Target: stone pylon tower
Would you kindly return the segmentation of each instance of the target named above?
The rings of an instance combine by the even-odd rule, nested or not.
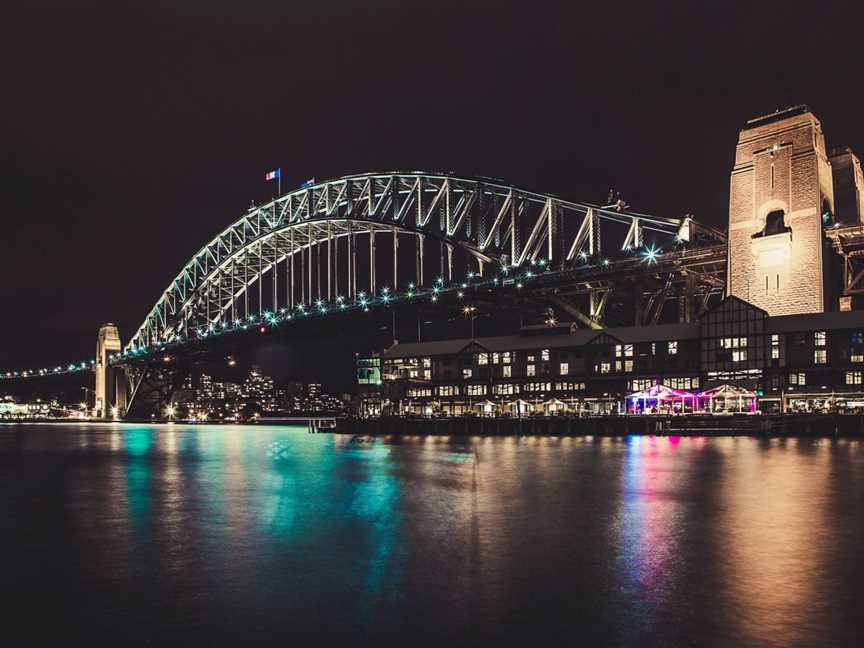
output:
[[[729,234],[727,272],[727,294],[739,297],[775,315],[824,312],[826,303],[826,277],[823,227],[833,220],[833,179],[820,122],[805,105],[750,120],[740,133],[730,187]]]
[[[124,377],[121,372],[109,366],[109,355],[122,349],[119,332],[117,326],[109,323],[100,328],[97,340],[95,371],[95,415],[102,418],[108,418],[112,416],[112,407],[118,407],[121,412],[125,409],[125,386]]]

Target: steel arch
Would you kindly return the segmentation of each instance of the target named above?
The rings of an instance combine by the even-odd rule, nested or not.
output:
[[[339,282],[339,241],[346,240],[347,297],[357,295],[356,237],[369,235],[369,287],[375,292],[375,238],[382,234],[392,234],[394,245],[393,279],[399,271],[397,250],[400,236],[409,235],[419,242],[413,275],[418,285],[424,284],[423,249],[425,240],[440,242],[442,271],[445,257],[452,272],[452,252],[457,249],[478,262],[478,271],[483,272],[483,263],[495,262],[516,265],[540,258],[560,267],[580,254],[593,256],[601,254],[600,220],[621,224],[627,231],[622,247],[639,247],[645,230],[675,237],[687,232],[687,220],[654,217],[586,203],[578,203],[513,187],[487,178],[460,178],[444,174],[391,172],[347,176],[297,189],[261,206],[255,206],[201,248],[170,283],[129,342],[126,349],[145,348],[182,337],[192,325],[213,324],[228,316],[237,317],[238,301],[243,300],[244,316],[249,315],[250,299],[260,315],[265,309],[264,281],[272,292],[271,309],[279,306],[279,270],[286,272],[284,288],[291,282],[283,304],[292,307],[299,302],[291,292],[295,289],[294,260],[300,256],[310,294],[301,300],[311,302],[313,249],[317,256],[318,288],[321,292],[322,245],[327,245],[328,298],[334,297],[333,284]],[[249,288],[257,284],[257,298]],[[334,260],[337,266],[331,278]]]

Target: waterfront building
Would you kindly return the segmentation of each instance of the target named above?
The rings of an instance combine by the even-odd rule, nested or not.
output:
[[[524,327],[518,335],[397,344],[382,353],[382,373],[385,394],[399,413],[429,415],[437,413],[448,415],[506,413],[623,413],[627,395],[657,385],[695,393],[727,384],[749,389],[758,395],[758,408],[766,412],[847,408],[864,406],[864,311],[771,316],[759,308],[732,295],[710,310],[698,322],[584,330],[568,324],[548,328]]]

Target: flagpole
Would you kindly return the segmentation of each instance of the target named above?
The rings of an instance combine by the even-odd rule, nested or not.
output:
[[[281,195],[281,167],[277,169],[277,181],[278,179],[277,186],[277,198],[282,196]]]

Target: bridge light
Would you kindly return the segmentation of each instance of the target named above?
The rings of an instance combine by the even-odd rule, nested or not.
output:
[[[433,294],[431,297],[431,301],[433,302],[437,302],[438,299],[437,294]]]
[[[475,275],[473,271],[469,271],[467,276],[468,276],[469,279],[472,279]]]
[[[579,255],[582,260],[584,261],[588,259],[588,256],[586,252],[584,251],[580,251]]]
[[[259,332],[263,334],[264,333],[266,332],[266,327],[262,325],[259,329]]]
[[[464,293],[461,291],[460,290],[457,294],[457,297],[461,299],[462,298],[464,297]]]
[[[439,276],[440,277],[436,278],[436,283],[440,285],[443,285],[444,282],[443,277]]]
[[[545,259],[541,259],[539,262],[539,264],[541,267],[545,267],[546,263],[546,261]]]
[[[381,289],[382,294],[386,295],[390,292],[390,288],[389,287],[385,287]]]
[[[409,291],[412,290],[414,290],[416,286],[414,282],[412,282],[408,284],[408,287]]]
[[[467,289],[467,283],[462,282],[464,283],[461,284],[461,288],[465,289],[466,287]]]
[[[657,257],[661,251],[652,246],[647,248],[643,254],[645,260],[649,263],[655,263]]]
[[[610,262],[609,259],[603,259],[603,260],[602,264],[605,266],[609,266]]]
[[[531,278],[533,277],[533,273],[531,271],[527,271],[525,274],[526,279],[527,278]]]
[[[523,284],[520,282],[517,283],[517,288],[521,289],[522,287],[523,289]]]

